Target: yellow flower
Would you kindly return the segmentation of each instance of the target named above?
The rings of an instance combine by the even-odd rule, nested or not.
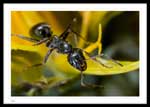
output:
[[[14,36],[13,35],[11,44],[12,54],[12,84],[17,84],[20,79],[24,81],[34,82],[40,80],[46,81],[42,71],[41,70],[40,72],[38,68],[31,69],[26,71],[25,72],[24,67],[32,65],[41,62],[45,55],[48,50],[44,43],[43,45],[36,46],[32,46],[33,43],[23,40]],[[38,11],[12,11],[11,14],[11,33],[14,34],[21,34],[29,37],[28,31],[29,31],[32,26],[40,22],[46,22],[50,24],[51,24],[53,30],[56,35],[60,35],[63,31],[64,30],[61,24],[63,20],[59,21],[61,19],[58,19],[57,14],[55,16],[54,12]],[[88,29],[92,28],[93,29],[97,29],[98,35],[96,42],[93,43],[86,47],[85,48],[85,43],[86,42],[81,39],[79,39],[78,47],[83,48],[86,52],[90,53],[94,50],[98,48],[98,53],[96,54],[101,54],[102,48],[101,40],[102,36],[102,26],[100,23],[98,28],[94,28],[89,25],[90,23],[95,24],[101,21],[108,12],[102,11],[104,12],[77,12],[78,14],[77,15],[81,16],[82,23],[81,24],[81,30],[80,34],[85,38],[87,38],[87,35]],[[86,60],[87,62],[87,69],[84,73],[84,74],[97,75],[110,75],[123,73],[132,71],[139,68],[139,61],[117,61],[123,65],[124,66],[118,66],[120,65],[116,64],[111,60],[103,60],[106,64],[111,66],[113,67],[105,67],[99,63],[93,60],[88,59],[90,60]],[[54,52],[49,58],[46,65],[50,71],[57,75],[61,77],[63,74],[63,76],[68,75],[72,77],[73,76],[80,73],[80,72],[71,66],[67,61],[67,56]],[[102,60],[99,56],[98,58],[97,56],[98,60]],[[86,58],[90,58],[86,55],[85,53]],[[120,13],[118,12],[119,13],[114,13],[116,14]],[[68,16],[69,18],[69,13]]]

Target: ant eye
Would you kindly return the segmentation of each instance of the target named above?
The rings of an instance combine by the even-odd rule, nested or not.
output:
[[[37,33],[39,33],[39,35],[44,36],[42,37],[47,36],[48,36],[49,32],[50,32],[49,29],[50,28],[44,27],[40,29],[38,29]]]
[[[31,28],[30,33],[31,36],[36,39],[39,40],[46,37],[50,37],[52,34],[52,33],[51,29],[49,25],[45,23],[40,23],[36,25]]]

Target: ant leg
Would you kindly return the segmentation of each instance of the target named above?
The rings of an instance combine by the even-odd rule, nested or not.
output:
[[[97,56],[93,56],[89,58],[99,63],[103,66],[107,68],[113,68],[110,66],[108,66],[103,63],[102,62],[101,60],[97,60],[96,57],[100,55],[95,55]]]
[[[89,84],[88,84],[84,82],[84,76],[82,71],[80,74],[80,84],[82,87],[91,88],[105,88],[101,85]],[[57,83],[54,87],[55,87],[63,86],[69,83],[71,83],[75,80],[79,78],[79,76],[77,76],[77,77],[65,80],[62,81]]]
[[[70,26],[71,28],[71,24],[69,24],[67,28],[65,30],[60,36],[61,39],[66,40],[67,36],[68,38],[69,33],[71,33]]]
[[[85,87],[86,86],[83,80],[84,78],[84,77],[82,70],[80,75],[81,81],[80,82],[81,86]]]
[[[100,57],[104,56],[108,58],[106,59],[109,59],[113,61],[115,63],[121,66],[124,66],[122,64],[115,60],[107,56],[102,53],[101,55],[100,53]]]
[[[44,59],[43,63],[44,65],[47,61],[49,56],[52,52],[54,49],[50,49],[47,53]]]
[[[43,65],[47,62],[49,56],[52,52],[54,49],[50,49],[47,53],[45,57],[44,58],[43,62],[38,64],[33,65],[30,67],[35,67]]]
[[[87,54],[90,58],[88,59],[91,59],[99,63],[103,66],[107,68],[112,68],[110,66],[106,66],[106,65],[102,63],[102,61],[96,59],[96,57],[100,57],[104,56],[104,54],[97,55],[93,56],[90,56],[90,54],[82,49],[81,49],[83,52]],[[117,61],[113,59],[109,58],[108,58],[109,57],[105,55],[107,58],[107,59],[109,59],[113,62],[117,64],[122,67],[123,65]],[[88,60],[87,58],[86,60]]]
[[[11,36],[15,36],[28,41],[33,42],[38,42],[38,40],[24,36],[20,34],[11,34]]]
[[[74,36],[78,36],[80,38],[85,41],[85,44],[90,45],[90,44],[94,44],[95,43],[91,42],[88,41],[77,32],[75,31],[71,28],[70,27],[71,32],[75,34]]]
[[[71,33],[72,32],[71,27],[74,22],[76,22],[76,18],[73,18],[71,23],[69,24],[65,30],[60,36],[60,38],[64,40],[68,37],[69,33]]]
[[[73,33],[77,36],[81,38],[81,39],[85,41],[85,44],[90,45],[88,44],[93,44],[93,42],[90,42],[88,41],[78,33],[71,28],[71,27],[74,21],[75,22],[76,22],[76,18],[73,18],[72,24],[71,22],[65,30],[60,36],[61,39],[66,40],[66,39],[69,35],[69,33]]]
[[[70,31],[71,25],[74,24],[72,23],[76,21],[74,19],[76,18],[74,18],[70,24],[69,24],[65,30],[60,36],[61,39],[66,40],[67,36],[68,38],[69,33],[71,33],[71,29]]]
[[[90,57],[90,59],[94,60],[94,61],[98,62],[103,66],[107,68],[112,68],[110,66],[106,66],[106,65],[102,63],[102,61],[96,59],[96,57],[100,57],[105,55],[103,54],[99,54],[101,55],[98,55]],[[113,59],[109,58],[106,59],[109,59],[113,62],[117,64],[122,67],[123,65],[117,61]]]
[[[90,42],[88,41],[78,33],[71,28],[70,27],[69,25],[66,30],[61,34],[60,38],[64,40],[69,36],[69,33],[72,33],[76,35],[72,35],[75,37],[75,42],[77,41],[77,37],[78,37],[85,41],[85,44],[90,45],[90,44],[94,44],[94,42]],[[78,43],[76,43],[76,44],[77,44]]]
[[[81,50],[89,56],[89,59],[85,59],[85,60],[89,60],[90,59],[95,61],[99,63],[103,66],[107,68],[111,68],[111,67],[106,65],[102,63],[102,61],[96,59],[97,56],[100,56],[98,55],[94,56],[90,56],[90,54],[82,49]]]
[[[81,80],[80,83],[82,87],[95,88],[105,88],[103,86],[99,85],[92,84],[88,84],[83,81],[84,80],[84,76],[82,71],[80,75]]]

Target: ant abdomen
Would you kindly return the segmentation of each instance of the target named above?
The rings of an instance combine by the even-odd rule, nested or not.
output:
[[[82,52],[83,51],[78,48],[73,48],[72,52],[68,55],[68,62],[75,68],[82,72],[83,70],[84,72],[87,68],[87,64],[85,60],[85,58]]]

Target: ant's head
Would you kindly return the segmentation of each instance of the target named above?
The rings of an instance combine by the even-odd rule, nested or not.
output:
[[[30,32],[29,32],[32,37],[38,40],[40,40],[46,37],[51,37],[52,35],[52,33],[50,25],[49,25],[46,23],[39,23],[37,24],[31,28]]]

